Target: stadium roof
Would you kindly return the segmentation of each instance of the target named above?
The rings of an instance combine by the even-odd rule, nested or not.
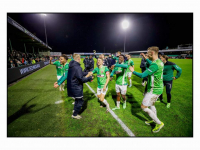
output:
[[[181,51],[179,52],[184,51],[191,51],[194,49],[169,49],[167,50],[159,50],[159,52],[178,52]],[[147,50],[144,50],[140,51],[129,51],[128,53],[132,54],[137,53],[142,53],[147,52]]]
[[[22,26],[14,20],[8,16],[7,18],[8,24],[7,29],[8,27],[7,31],[8,35],[15,35],[20,41],[25,43],[26,44],[34,45],[35,46],[44,50],[52,50],[52,48],[47,45],[47,44],[42,41],[37,37]]]

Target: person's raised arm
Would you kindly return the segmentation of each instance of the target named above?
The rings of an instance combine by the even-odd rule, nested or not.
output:
[[[135,75],[141,78],[148,77],[146,76],[151,75],[158,70],[158,68],[157,64],[152,64],[149,68],[142,73],[139,73],[135,71],[134,70],[132,67],[129,67],[130,71]]]

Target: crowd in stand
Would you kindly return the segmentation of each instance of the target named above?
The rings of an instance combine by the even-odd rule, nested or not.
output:
[[[8,47],[7,54],[7,59],[8,63],[7,64],[7,68],[13,68],[22,66],[27,65],[34,64],[38,62],[44,61],[48,61],[49,59],[49,57],[47,56],[42,56],[44,55],[40,56],[39,54],[30,53],[26,53],[18,51],[14,49],[11,51]]]

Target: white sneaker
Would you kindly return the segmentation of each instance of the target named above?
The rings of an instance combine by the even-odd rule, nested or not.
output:
[[[74,116],[72,114],[72,118],[75,119],[81,119],[82,117],[80,115]]]
[[[74,105],[75,103],[76,102],[71,103]]]

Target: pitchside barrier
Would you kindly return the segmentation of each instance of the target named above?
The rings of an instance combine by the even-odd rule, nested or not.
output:
[[[40,69],[49,64],[49,61],[44,61],[46,62],[40,62],[30,65],[23,66],[14,68],[8,68],[7,71],[7,84],[11,84],[13,82],[23,77],[28,75],[29,74],[30,74],[39,69]]]

